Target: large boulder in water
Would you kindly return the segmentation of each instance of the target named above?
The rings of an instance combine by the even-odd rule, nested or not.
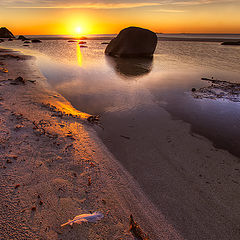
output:
[[[121,57],[152,57],[156,47],[157,43],[157,35],[153,32],[149,30],[137,27],[128,27],[128,28],[121,30],[117,37],[111,40],[111,41],[108,45],[105,50],[105,54],[110,56]]]
[[[15,38],[13,34],[5,27],[1,27],[0,30],[0,38]]]

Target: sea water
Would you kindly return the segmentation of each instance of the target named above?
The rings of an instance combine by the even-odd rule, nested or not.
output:
[[[81,111],[101,115],[103,120],[106,115],[113,123],[116,113],[133,113],[137,108],[143,112],[151,106],[157,106],[166,109],[174,118],[183,120],[191,124],[192,130],[208,138],[217,146],[240,156],[238,143],[240,136],[239,124],[240,114],[240,103],[222,99],[214,100],[195,100],[190,92],[192,88],[200,88],[210,84],[200,79],[204,77],[240,83],[240,46],[224,46],[217,42],[168,41],[159,41],[153,59],[121,59],[109,57],[104,54],[106,40],[87,40],[84,48],[76,42],[70,42],[63,40],[44,40],[40,43],[32,43],[24,47],[22,41],[4,42],[2,46],[14,48],[37,57],[37,63],[41,71],[48,81],[50,85],[71,102],[74,107]],[[189,37],[235,38],[239,35],[196,35],[186,35]],[[102,39],[111,38],[112,35],[102,35]],[[174,37],[182,35],[171,35]]]

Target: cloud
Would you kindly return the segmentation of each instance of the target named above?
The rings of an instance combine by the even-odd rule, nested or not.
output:
[[[47,1],[41,0],[20,0],[22,1],[14,0],[5,0],[1,1],[0,6],[3,6],[7,8],[82,8],[103,9],[114,9],[127,8],[146,7],[157,6],[162,4],[154,1],[152,2],[134,1],[130,2],[120,1],[112,1],[104,0],[100,1],[88,0],[90,1],[84,0],[80,1],[72,0],[68,1],[62,0],[51,0]]]
[[[184,10],[170,9],[155,9],[150,11],[155,12],[159,12],[162,13],[160,12],[165,13],[183,13],[187,11]]]
[[[128,0],[130,1],[122,0],[114,0],[116,1],[108,0],[68,0],[70,1],[62,0],[1,0],[0,6],[7,8],[80,8],[103,9],[115,9],[134,8],[141,7],[164,6],[177,6],[196,5],[216,3],[223,3],[236,2],[236,0],[152,0],[148,2],[144,0]]]

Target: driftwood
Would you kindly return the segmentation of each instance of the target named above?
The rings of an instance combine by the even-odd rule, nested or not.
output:
[[[138,224],[134,221],[132,214],[130,216],[130,228],[129,230],[137,240],[150,240],[148,236],[146,235],[148,234],[145,234]]]

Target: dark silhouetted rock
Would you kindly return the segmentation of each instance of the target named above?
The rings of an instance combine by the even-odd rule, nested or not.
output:
[[[1,27],[0,30],[0,38],[15,38],[13,34],[6,28],[5,27]]]
[[[13,41],[13,39],[11,38],[9,38],[8,41]]]
[[[239,45],[240,47],[240,41],[236,42],[224,42],[220,44],[222,45]]]
[[[24,41],[27,40],[31,40],[22,35],[19,35],[17,39],[20,40]]]
[[[88,48],[88,46],[82,45],[80,45],[80,48]]]
[[[20,76],[16,78],[15,81],[15,82],[25,84],[26,81]]]
[[[157,43],[157,35],[153,32],[149,30],[141,28],[135,27],[128,27],[128,28],[121,30],[117,37],[111,40],[111,41],[106,48],[105,53],[106,55],[118,57],[152,57],[156,47]]]
[[[109,44],[109,42],[102,42],[101,44],[105,45]]]
[[[81,41],[77,44],[86,44],[88,42],[82,41]]]
[[[78,42],[75,40],[68,40],[68,42]]]
[[[42,41],[38,39],[34,39],[30,41],[33,43],[41,43]]]
[[[32,43],[29,41],[24,41],[24,43]]]

